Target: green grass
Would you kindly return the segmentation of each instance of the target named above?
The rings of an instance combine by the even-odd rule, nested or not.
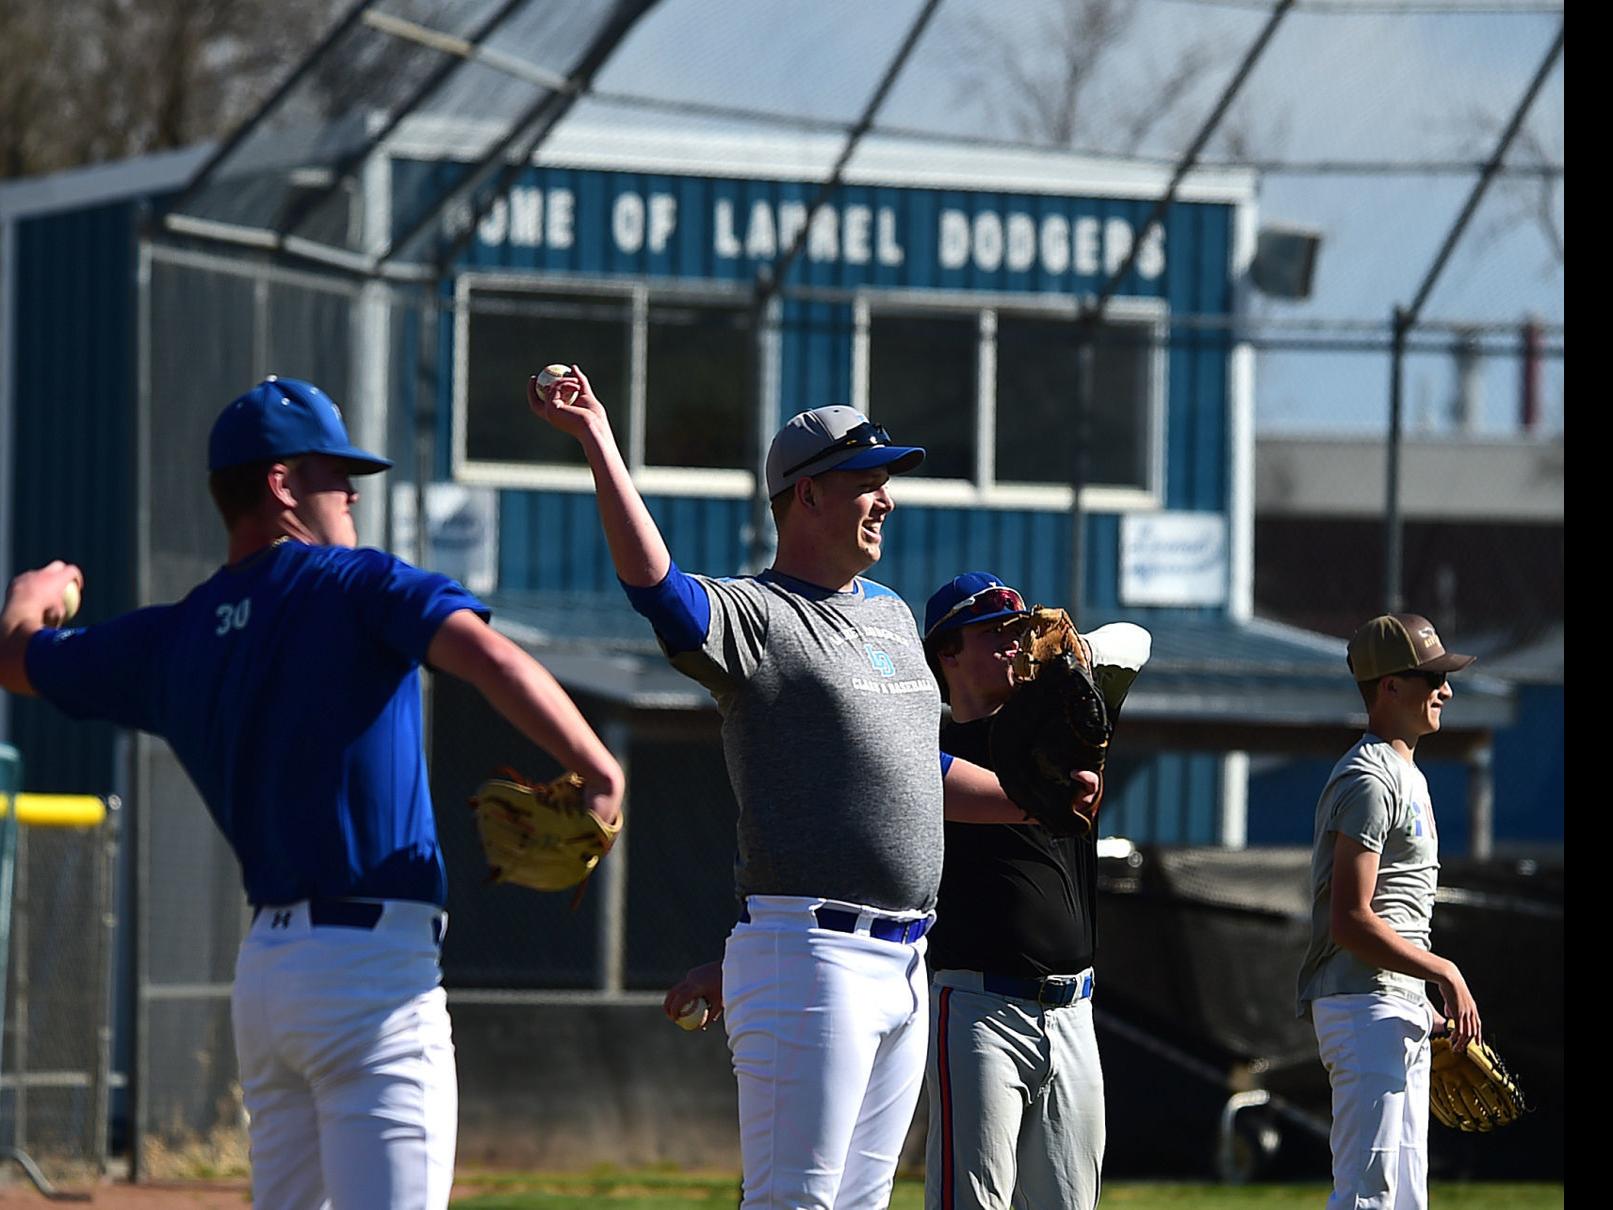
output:
[[[738,1177],[650,1172],[603,1172],[583,1175],[505,1174],[461,1175],[462,1194],[453,1201],[456,1210],[700,1210],[737,1205]],[[1117,1182],[1105,1185],[1101,1206],[1143,1210],[1240,1210],[1247,1208],[1312,1207],[1321,1210],[1328,1192],[1323,1183],[1229,1187],[1215,1185]],[[1564,1204],[1563,1185],[1436,1183],[1430,1189],[1430,1210],[1559,1210]],[[891,1210],[922,1210],[922,1181],[902,1180],[897,1185]]]

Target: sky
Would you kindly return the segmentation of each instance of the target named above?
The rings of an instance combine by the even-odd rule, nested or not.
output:
[[[1562,17],[1547,5],[1503,0],[1327,0],[1291,11],[1246,83],[1227,120],[1260,158],[1288,161],[1480,162],[1487,157],[1547,52]],[[663,0],[624,45],[599,85],[843,120],[857,114],[919,6],[918,0],[828,0],[787,7],[790,18],[759,37],[756,6],[746,0]],[[1300,304],[1255,298],[1252,313],[1279,323],[1376,324],[1381,339],[1395,305],[1409,305],[1478,178],[1466,175],[1329,175],[1271,171],[1258,184],[1261,221],[1314,230],[1322,236],[1312,298]],[[1089,121],[1077,141],[1080,149],[1172,159],[1187,144],[1267,18],[1266,7],[1232,0],[1137,0],[1134,18],[1095,71],[1082,102]],[[1061,53],[1048,25],[1053,0],[945,0],[880,114],[880,124],[1003,136],[1015,133],[1008,116],[1026,78],[1053,68]],[[1562,179],[1550,193],[1543,225],[1539,184],[1500,179],[1491,188],[1422,312],[1447,339],[1453,324],[1489,325],[1488,345],[1510,346],[1528,315],[1559,327],[1551,344],[1562,345],[1563,265],[1552,244],[1563,237]],[[1255,374],[1259,432],[1381,432],[1387,423],[1390,369],[1387,353],[1260,353]],[[1450,431],[1456,380],[1454,357],[1430,354],[1407,359],[1404,393],[1408,431]],[[1502,438],[1518,431],[1520,361],[1505,355],[1483,358],[1475,429]],[[1563,67],[1560,57],[1525,122],[1528,144],[1559,165],[1563,162]],[[1161,83],[1181,57],[1197,49],[1207,60],[1196,84],[1160,116]],[[1563,361],[1548,359],[1543,365],[1543,430],[1563,428]],[[1127,137],[1138,120],[1155,119],[1140,141]]]

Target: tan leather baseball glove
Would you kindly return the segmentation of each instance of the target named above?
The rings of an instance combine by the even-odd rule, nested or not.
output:
[[[620,835],[621,823],[608,823],[582,804],[583,779],[575,773],[565,773],[547,783],[533,783],[506,769],[507,776],[484,781],[469,802],[475,811],[479,835],[490,869],[490,881],[513,883],[544,892],[582,886]]]
[[[1445,1126],[1467,1132],[1489,1132],[1514,1122],[1530,1108],[1521,1089],[1493,1048],[1482,1042],[1469,1042],[1463,1052],[1452,1047],[1448,1032],[1433,1037],[1430,1079],[1430,1111]]]

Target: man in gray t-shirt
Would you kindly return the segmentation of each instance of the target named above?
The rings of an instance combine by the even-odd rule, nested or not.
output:
[[[923,449],[893,445],[885,431],[849,407],[825,407],[796,415],[774,436],[765,472],[779,537],[774,565],[754,578],[714,579],[679,571],[628,474],[599,401],[576,368],[547,393],[529,382],[529,403],[544,420],[577,438],[593,473],[601,519],[618,575],[636,609],[650,620],[673,665],[711,690],[723,717],[723,750],[740,811],[736,887],[742,906],[722,960],[720,990],[704,982],[714,1012],[723,1011],[738,1085],[745,1206],[884,1207],[923,1078],[928,1011],[923,938],[932,920],[941,864],[943,819],[1025,823],[990,771],[937,752],[940,701],[911,613],[895,594],[860,574],[880,558],[884,523],[894,507],[886,483],[923,460]]]
[[[1416,614],[1378,616],[1360,628],[1350,642],[1347,659],[1368,709],[1368,731],[1335,766],[1316,807],[1312,869],[1312,937],[1298,976],[1298,1014],[1311,1017],[1332,1088],[1333,1189],[1327,1207],[1421,1210],[1426,1206],[1429,1040],[1435,1025],[1449,1026],[1455,1047],[1481,1035],[1477,1007],[1458,967],[1428,949],[1438,870],[1438,832],[1426,781],[1413,760],[1418,739],[1439,729],[1443,709],[1453,696],[1447,675],[1473,663],[1473,657],[1446,652],[1430,622]],[[1426,982],[1439,985],[1447,1021],[1437,1017],[1426,999]]]

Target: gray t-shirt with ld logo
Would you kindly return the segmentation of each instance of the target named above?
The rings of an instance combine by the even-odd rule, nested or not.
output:
[[[1379,855],[1379,868],[1370,906],[1394,931],[1420,949],[1430,949],[1431,920],[1439,870],[1437,830],[1426,780],[1414,764],[1401,758],[1389,743],[1368,732],[1335,766],[1316,808],[1311,876],[1312,896],[1311,941],[1298,977],[1298,1014],[1308,1017],[1310,1002],[1327,995],[1386,992],[1420,1003],[1426,999],[1426,987],[1419,977],[1370,967],[1336,944],[1330,935],[1331,889],[1337,835],[1346,835]]]
[[[824,897],[899,911],[927,911],[935,904],[942,861],[942,780],[937,741],[941,703],[910,609],[893,591],[859,577],[849,591],[832,591],[768,571],[757,577],[726,579],[691,576],[707,593],[712,616],[701,648],[672,656],[673,665],[711,691],[720,709],[726,766],[739,806],[736,890],[740,896],[755,894]]]

